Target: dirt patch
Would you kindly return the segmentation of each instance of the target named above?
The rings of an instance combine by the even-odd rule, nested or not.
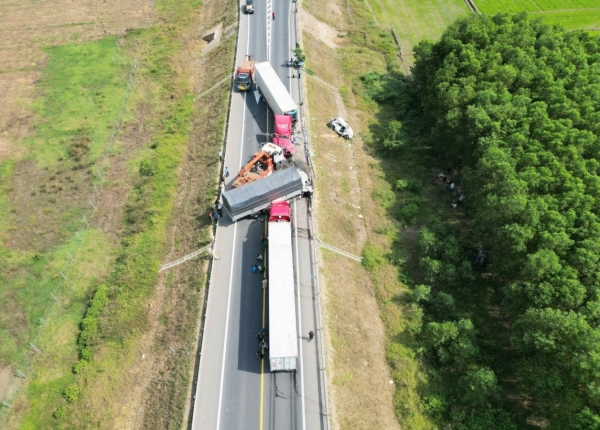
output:
[[[131,154],[135,153],[144,145],[149,145],[153,135],[147,123],[149,121],[150,107],[142,102],[137,108],[135,114],[132,119],[122,126],[119,136],[119,151],[108,157],[109,167],[106,171],[104,177],[106,185],[101,188],[97,198],[97,203],[93,218],[93,225],[101,229],[110,239],[113,245],[117,246],[124,229],[124,207],[133,183],[128,177],[127,173]]]
[[[299,7],[299,14],[301,29],[305,25],[312,26],[311,21],[316,17],[321,23],[325,23],[326,27],[346,32],[349,26],[350,18],[347,12],[347,5],[346,0],[333,0],[325,2],[317,0],[302,0]],[[313,17],[308,17],[307,22],[301,22],[305,20],[305,16],[302,12],[306,12]],[[306,32],[310,34],[310,30]]]
[[[5,399],[9,391],[10,384],[12,380],[12,370],[10,366],[0,366],[0,399]]]
[[[299,19],[301,31],[308,34],[316,40],[319,40],[330,48],[335,49],[345,41],[339,37],[340,31],[319,20],[309,12],[299,8]]]
[[[11,205],[10,225],[8,229],[10,233],[6,244],[9,248],[39,252],[45,251],[62,242],[73,233],[64,227],[67,222],[71,220],[73,213],[91,212],[91,207],[87,201],[87,197],[93,194],[92,181],[92,172],[82,165],[77,165],[69,169],[64,166],[47,169],[39,169],[34,162],[24,161],[17,164],[12,182],[6,189]]]
[[[307,53],[307,66],[316,73],[306,79],[308,90],[309,125],[315,155],[313,159],[317,169],[317,200],[318,234],[324,241],[358,256],[378,223],[375,213],[370,212],[372,184],[369,165],[373,160],[365,153],[360,133],[367,126],[363,123],[366,113],[356,109],[357,104],[352,91],[340,91],[351,84],[344,76],[340,57],[329,43],[322,42],[320,31],[303,32],[303,46]],[[358,263],[324,250],[321,254],[321,279],[324,291],[326,342],[330,344],[332,353],[328,354],[329,384],[333,428],[354,429],[374,428],[399,429],[399,424],[395,415],[393,401],[395,391],[386,357],[386,339],[385,327],[379,316],[380,312],[374,285],[370,276]],[[326,121],[337,115],[343,115],[354,129],[355,137],[353,141],[344,140],[326,127]],[[311,62],[309,58],[318,58],[318,62]],[[324,6],[310,4],[316,8]]]
[[[1,136],[0,137],[0,160],[8,155],[10,151],[10,146],[9,148],[10,143],[8,139]]]

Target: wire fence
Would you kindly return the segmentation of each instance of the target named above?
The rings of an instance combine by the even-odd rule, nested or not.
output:
[[[75,267],[80,250],[92,240],[89,230],[95,213],[102,203],[99,198],[111,164],[109,157],[113,154],[123,127],[127,104],[134,85],[138,65],[136,58],[130,59],[121,54],[121,46],[126,30],[122,29],[116,36],[115,46],[111,61],[114,66],[120,62],[123,66],[130,65],[126,80],[126,84],[120,109],[105,145],[93,167],[94,174],[92,178],[92,192],[84,198],[84,209],[74,218],[79,220],[79,225],[72,234],[67,244],[72,244],[63,256],[65,261],[58,273],[52,275],[57,281],[46,299],[55,303],[47,306],[37,320],[38,328],[24,346],[27,350],[24,358],[12,365],[14,372],[13,376],[22,379],[26,379],[32,363],[36,356],[45,353],[41,346],[44,342],[45,328],[51,319],[58,319],[61,315],[61,309],[68,307],[73,285],[68,289],[70,281],[78,279],[78,274]],[[6,398],[1,400],[0,417],[9,409],[20,391],[22,384],[16,383],[11,385]],[[151,24],[156,1],[154,0],[149,18],[144,23],[146,27]],[[67,225],[73,225],[72,219]]]

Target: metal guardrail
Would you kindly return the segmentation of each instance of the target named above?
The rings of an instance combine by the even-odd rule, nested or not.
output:
[[[213,245],[212,243],[191,253],[179,259],[172,262],[161,265],[159,269],[159,272],[176,266],[192,259],[198,256],[207,251],[211,251]]]
[[[345,257],[349,258],[358,262],[362,262],[362,257],[357,256],[338,248],[323,242],[318,238],[315,239],[320,243],[320,247],[327,249],[331,251],[339,254]]]

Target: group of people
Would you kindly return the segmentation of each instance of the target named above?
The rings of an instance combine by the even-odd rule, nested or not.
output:
[[[215,202],[214,207],[210,209],[209,215],[210,221],[211,219],[211,225],[214,221],[214,223],[218,223],[218,221],[223,215],[223,207],[219,201],[218,197]]]
[[[267,340],[268,330],[264,327],[258,332],[257,337],[259,341],[259,351],[255,353],[258,359],[263,359],[264,357],[264,351],[268,349],[268,345],[266,341]]]
[[[268,333],[267,329],[262,328],[257,335],[259,342],[259,350],[255,354],[258,359],[264,359],[264,351],[268,349],[268,345],[266,341]],[[314,339],[314,331],[308,331],[308,337],[307,341],[310,342]]]
[[[452,208],[455,208],[466,199],[466,197],[457,186],[455,182],[457,182],[459,178],[459,173],[458,169],[454,169],[451,177],[447,176],[443,171],[433,177],[433,180],[443,184],[447,190],[451,192],[453,196],[457,199],[451,204]],[[448,169],[448,174],[452,173],[452,169]]]
[[[223,216],[223,207],[219,201],[220,197],[217,197],[214,205],[211,209],[208,215],[209,219],[211,220],[211,224],[215,223],[218,224],[218,220]],[[227,177],[229,177],[230,173],[227,166],[225,166],[221,177],[220,188],[220,194],[224,193],[225,187],[225,181]],[[220,163],[223,163],[224,159],[223,151],[219,150],[218,154]]]

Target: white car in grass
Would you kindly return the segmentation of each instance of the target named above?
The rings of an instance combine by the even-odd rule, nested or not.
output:
[[[328,127],[333,130],[339,135],[347,139],[351,139],[353,136],[353,131],[346,121],[341,117],[336,117],[329,121],[327,124]]]

